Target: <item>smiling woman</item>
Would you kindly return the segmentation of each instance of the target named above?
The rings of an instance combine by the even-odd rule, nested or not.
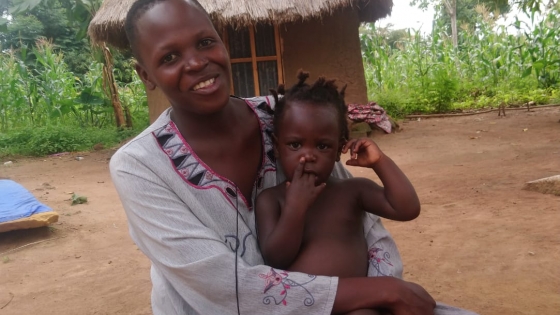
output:
[[[137,58],[136,70],[148,89],[160,88],[164,94],[168,96],[172,106],[178,110],[188,110],[198,114],[213,112],[215,106],[221,106],[229,101],[229,89],[231,85],[230,66],[228,54],[209,18],[201,8],[188,10],[185,6],[157,5],[140,16],[134,27],[127,28],[132,36],[131,45],[134,54]],[[183,104],[192,104],[195,99],[195,104],[202,104],[197,108],[184,108]],[[153,23],[157,20],[162,22]]]
[[[392,258],[391,263],[378,268],[370,268],[370,275],[380,275],[377,270],[396,277],[362,277],[345,279],[278,270],[265,265],[258,246],[255,223],[254,200],[260,192],[281,182],[284,176],[277,168],[272,135],[272,109],[276,101],[272,96],[243,99],[228,96],[232,87],[230,62],[226,48],[205,12],[195,0],[138,0],[127,15],[127,34],[137,61],[136,70],[148,89],[160,88],[172,105],[149,128],[114,154],[110,164],[111,174],[127,215],[131,237],[152,262],[152,307],[155,314],[317,314],[346,313],[357,309],[383,308],[395,313],[424,315],[433,314],[435,302],[421,286],[401,280],[402,265],[395,243],[376,216],[364,216],[364,241],[380,255]],[[334,167],[333,176],[345,178],[349,175],[338,162]],[[450,314],[468,314],[458,311]]]

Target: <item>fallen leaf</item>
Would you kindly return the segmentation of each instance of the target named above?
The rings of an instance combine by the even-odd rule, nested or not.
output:
[[[73,194],[72,197],[72,201],[71,205],[82,204],[87,203],[88,200],[87,197],[84,196],[80,196],[76,194]]]

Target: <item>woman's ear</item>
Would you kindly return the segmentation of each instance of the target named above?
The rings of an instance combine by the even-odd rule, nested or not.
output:
[[[153,90],[157,87],[156,86],[150,79],[148,74],[141,64],[137,62],[136,61],[135,68],[135,69],[140,78],[148,90]]]
[[[278,139],[276,135],[277,134],[272,133],[272,139],[273,141],[274,153],[277,160],[279,157],[278,143]]]

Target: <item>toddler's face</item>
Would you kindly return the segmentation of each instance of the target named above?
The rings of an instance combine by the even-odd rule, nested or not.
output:
[[[291,181],[295,170],[302,156],[306,160],[304,172],[317,176],[316,185],[327,181],[337,160],[340,147],[340,136],[337,115],[337,111],[334,107],[326,105],[301,102],[291,102],[286,104],[276,141],[276,153],[288,179]]]

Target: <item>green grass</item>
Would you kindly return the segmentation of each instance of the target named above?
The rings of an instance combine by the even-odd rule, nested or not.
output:
[[[103,144],[105,148],[115,146],[124,140],[132,137],[139,133],[146,125],[142,125],[135,129],[131,130],[118,130],[113,127],[100,129],[91,127],[85,128],[74,126],[50,126],[34,128],[31,127],[11,130],[7,132],[0,133],[0,157],[13,156],[43,156],[52,154],[65,152],[86,151],[92,150],[93,146],[99,143]]]

